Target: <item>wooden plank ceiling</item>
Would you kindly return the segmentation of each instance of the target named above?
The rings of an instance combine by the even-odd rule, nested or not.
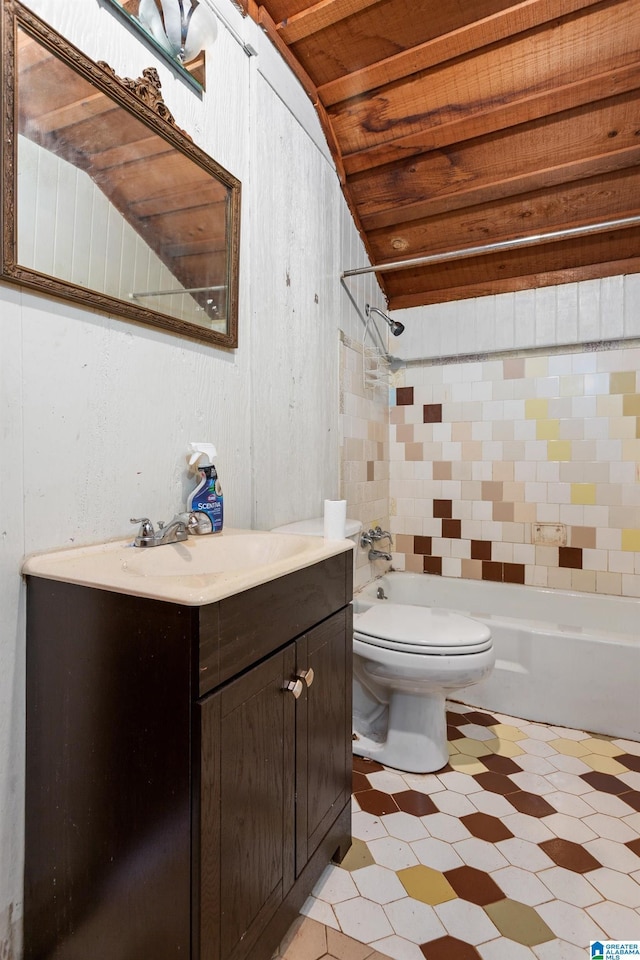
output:
[[[378,265],[640,216],[640,0],[458,0],[242,0],[245,11],[263,27],[297,74],[314,101],[337,165],[345,194],[373,264]],[[640,271],[640,225],[602,228],[587,236],[559,239],[378,274],[392,309]]]

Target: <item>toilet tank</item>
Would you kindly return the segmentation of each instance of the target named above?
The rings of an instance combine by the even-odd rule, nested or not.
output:
[[[323,516],[294,522],[274,528],[271,532],[292,534],[323,537],[324,533],[324,521]],[[346,538],[351,540],[354,544],[353,557],[353,563],[354,583],[355,585],[356,563],[357,550],[359,535],[362,529],[362,522],[347,518],[345,526],[346,534]]]

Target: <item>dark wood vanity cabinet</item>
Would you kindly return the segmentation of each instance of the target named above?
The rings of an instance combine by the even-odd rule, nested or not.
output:
[[[205,607],[188,607],[31,577],[28,584],[26,861],[25,866],[25,960],[246,960],[268,960],[329,859],[343,856],[350,843],[351,750],[351,553],[345,553]]]

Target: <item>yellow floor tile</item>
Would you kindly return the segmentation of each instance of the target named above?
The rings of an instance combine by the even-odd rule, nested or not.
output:
[[[589,754],[579,758],[585,763],[598,772],[614,775],[628,772],[628,768],[624,766],[612,757],[604,756],[593,754]]]
[[[513,740],[509,740],[496,738],[488,741],[484,741],[485,745],[497,756],[510,757],[512,758],[523,754],[524,750]]]
[[[456,747],[459,753],[473,757],[480,757],[485,756],[492,752],[486,745],[486,741],[476,740],[468,738],[462,738],[454,741]]]
[[[494,733],[496,737],[502,740],[506,740],[515,741],[524,739],[528,736],[515,726],[506,724],[495,724],[488,727],[488,729]]]
[[[450,766],[457,772],[465,773],[472,776],[489,771],[479,758],[463,754],[457,754],[450,757],[449,762]]]
[[[354,871],[369,866],[374,865],[375,861],[365,842],[355,837],[352,840],[352,844],[348,852],[341,862],[340,867],[348,871]]]
[[[457,894],[441,872],[423,865],[418,865],[397,871],[397,875],[410,897],[432,906],[457,898]]]
[[[608,738],[604,738],[595,737],[579,741],[587,749],[588,753],[598,754],[602,756],[615,757],[621,755],[624,751],[611,742]]]
[[[559,753],[566,756],[581,757],[594,752],[583,746],[583,741],[576,741],[563,738],[560,738],[555,740],[549,741],[549,745]]]

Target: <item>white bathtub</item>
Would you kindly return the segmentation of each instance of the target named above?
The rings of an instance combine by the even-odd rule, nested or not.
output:
[[[640,741],[640,600],[569,592],[516,585],[398,572],[390,573],[364,587],[354,598],[355,611],[386,600],[376,598],[380,587],[389,601],[447,608],[480,619],[490,627],[496,652],[496,665],[491,677],[461,692],[461,699],[468,704],[516,717]]]

